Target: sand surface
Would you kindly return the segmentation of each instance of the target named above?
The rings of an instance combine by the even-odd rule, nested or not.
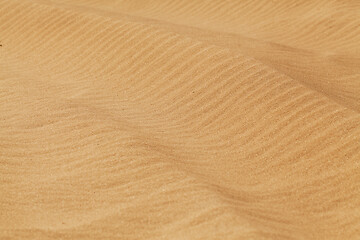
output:
[[[360,239],[360,1],[320,0],[308,1],[286,0],[269,1],[265,0],[76,0],[0,0],[0,239],[254,239]]]

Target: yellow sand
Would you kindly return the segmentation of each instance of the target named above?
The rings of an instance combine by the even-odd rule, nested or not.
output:
[[[320,0],[309,1],[285,0],[151,0],[0,0],[0,239],[271,239],[360,239],[360,1]]]

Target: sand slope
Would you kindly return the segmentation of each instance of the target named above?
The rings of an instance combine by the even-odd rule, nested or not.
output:
[[[360,239],[360,4],[356,1],[265,1],[117,0],[0,0],[0,175],[0,238],[5,239]]]

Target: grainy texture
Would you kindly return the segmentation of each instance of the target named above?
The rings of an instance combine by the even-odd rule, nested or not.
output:
[[[254,0],[236,1],[212,0],[0,0],[0,239],[360,239],[360,1],[319,0],[313,1],[280,0],[276,1]]]

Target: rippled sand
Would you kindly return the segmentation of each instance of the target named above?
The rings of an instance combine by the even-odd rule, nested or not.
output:
[[[269,239],[360,239],[360,1],[321,0],[309,1],[280,0],[276,1],[256,0],[235,1],[212,0],[0,0],[0,239]]]

